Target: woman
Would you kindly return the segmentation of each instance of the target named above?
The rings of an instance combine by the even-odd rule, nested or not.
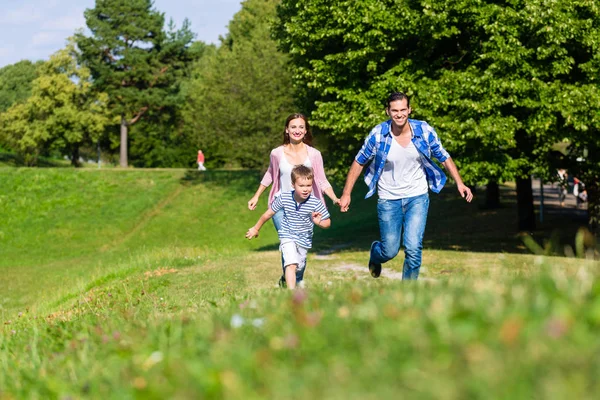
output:
[[[272,184],[269,196],[269,207],[277,196],[283,192],[292,191],[291,171],[294,166],[302,164],[313,169],[314,174],[313,187],[313,194],[325,204],[324,193],[332,200],[334,204],[338,205],[340,200],[335,194],[325,175],[321,153],[311,146],[312,142],[312,135],[307,119],[302,113],[288,115],[283,133],[283,145],[276,148],[271,151],[269,167],[253,197],[248,202],[248,209],[254,210],[262,193]],[[272,218],[275,228],[279,231],[283,216],[283,212],[278,212]],[[297,282],[302,282],[304,270],[297,271]],[[280,284],[285,283],[283,276],[280,280]]]

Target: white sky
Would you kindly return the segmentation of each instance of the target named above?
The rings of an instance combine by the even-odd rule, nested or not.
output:
[[[76,29],[85,27],[84,10],[88,8],[94,8],[95,0],[0,0],[0,60],[0,68],[24,59],[35,61],[41,59],[47,60],[51,54],[65,46],[67,36],[72,36]],[[154,8],[164,13],[166,24],[172,17],[178,29],[186,17],[191,21],[191,30],[197,35],[196,39],[208,43],[219,43],[218,38],[227,34],[227,26],[233,15],[241,9],[241,0],[154,0]]]

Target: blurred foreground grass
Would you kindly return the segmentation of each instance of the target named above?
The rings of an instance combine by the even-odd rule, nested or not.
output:
[[[562,257],[543,257],[529,254],[506,222],[515,219],[512,207],[487,212],[457,199],[450,186],[442,197],[433,196],[424,255],[422,280],[411,283],[397,280],[404,259],[401,255],[385,265],[382,279],[369,278],[365,265],[369,243],[378,236],[373,202],[354,195],[352,213],[342,215],[333,209],[333,228],[317,232],[307,271],[308,290],[291,293],[275,288],[280,266],[276,234],[266,225],[257,241],[244,241],[243,234],[260,213],[247,211],[246,202],[259,182],[257,173],[221,171],[199,174],[194,171],[101,171],[2,169],[0,177],[6,190],[0,195],[1,241],[0,288],[2,327],[0,334],[0,399],[25,398],[157,398],[295,398],[364,399],[397,398],[437,399],[492,398],[593,399],[598,395],[600,368],[600,286],[598,262]],[[259,208],[266,208],[266,195]]]

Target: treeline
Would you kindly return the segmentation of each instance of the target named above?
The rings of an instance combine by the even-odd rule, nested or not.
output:
[[[122,166],[151,167],[188,167],[194,164],[198,149],[204,150],[209,168],[222,166],[260,168],[268,161],[268,151],[280,141],[285,117],[295,111],[291,74],[288,68],[288,57],[279,51],[270,33],[270,24],[275,16],[276,0],[247,0],[229,24],[229,31],[218,47],[197,41],[188,20],[178,28],[171,22],[165,23],[164,14],[153,8],[151,0],[97,0],[94,8],[85,11],[85,19],[90,35],[79,32],[72,37],[65,48],[50,56],[49,61],[33,63],[24,61],[0,69],[0,147],[18,154],[27,165],[35,166],[41,156],[69,157],[76,167],[81,159],[96,159],[99,153]]]
[[[591,228],[597,227],[600,210],[600,86],[600,4],[593,0],[554,1],[544,0],[414,0],[341,0],[336,2],[317,0],[246,0],[229,25],[229,31],[218,46],[197,42],[187,21],[180,29],[165,23],[163,14],[153,8],[150,0],[97,0],[95,7],[84,12],[90,36],[78,32],[65,48],[43,63],[23,62],[0,69],[0,146],[19,153],[33,166],[40,155],[68,155],[76,165],[80,153],[100,150],[119,157],[120,164],[147,167],[192,166],[197,149],[204,149],[209,167],[222,166],[260,168],[268,161],[268,150],[279,143],[284,117],[295,110],[308,114],[330,170],[343,174],[370,127],[384,119],[383,102],[390,91],[403,91],[410,95],[414,118],[427,120],[436,128],[458,165],[467,184],[487,186],[490,206],[498,202],[497,185],[508,180],[517,182],[520,229],[533,229],[535,224],[530,176],[534,174],[550,181],[558,168],[564,167],[587,184]]]

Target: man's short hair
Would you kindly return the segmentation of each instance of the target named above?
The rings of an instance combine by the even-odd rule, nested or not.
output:
[[[391,103],[392,102],[406,99],[407,103],[407,107],[410,107],[410,100],[409,98],[405,93],[401,92],[392,92],[388,97],[386,101],[386,108],[389,108]]]
[[[306,166],[301,164],[302,165],[298,165],[293,168],[291,174],[291,178],[292,184],[294,184],[298,178],[303,178],[311,180],[315,179],[314,178],[314,174],[312,168]]]

